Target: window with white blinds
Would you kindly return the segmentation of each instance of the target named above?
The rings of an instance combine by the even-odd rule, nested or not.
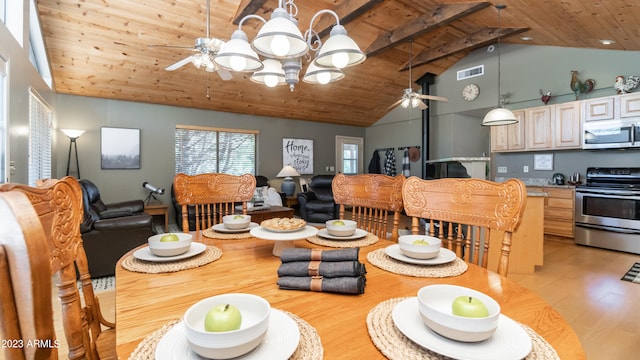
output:
[[[51,159],[52,153],[51,144],[52,130],[51,132],[52,112],[50,108],[38,94],[32,89],[30,89],[30,112],[29,116],[30,122],[29,153],[29,185],[33,187],[38,179],[46,179],[51,178]]]
[[[255,174],[256,168],[256,148],[258,131],[185,126],[177,125],[175,135],[175,173],[184,173],[190,175],[205,173],[224,173],[234,175],[239,175],[247,173]]]

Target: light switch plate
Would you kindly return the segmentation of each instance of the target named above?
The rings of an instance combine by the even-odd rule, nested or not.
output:
[[[523,171],[524,173],[528,173],[529,171],[529,166],[524,165],[526,166],[523,167]]]
[[[501,166],[497,167],[497,172],[500,173],[506,173],[507,171],[507,167],[505,166]]]

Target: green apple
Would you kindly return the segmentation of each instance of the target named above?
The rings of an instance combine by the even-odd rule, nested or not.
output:
[[[244,216],[242,215],[236,215],[232,218],[235,220],[245,219],[244,218]]]
[[[162,242],[177,242],[179,241],[179,237],[175,234],[170,233],[162,236],[159,241]]]
[[[429,245],[429,242],[424,239],[417,239],[413,241],[412,244],[419,245]]]
[[[340,220],[337,220],[332,222],[332,225],[337,226],[343,226],[345,225],[344,221]]]
[[[483,302],[478,299],[471,296],[460,296],[455,298],[452,304],[452,314],[458,316],[476,318],[489,317],[489,312],[487,308]]]
[[[240,328],[242,321],[242,317],[238,308],[229,304],[220,304],[208,311],[205,318],[204,326],[206,331],[213,332],[223,332],[237,330]]]

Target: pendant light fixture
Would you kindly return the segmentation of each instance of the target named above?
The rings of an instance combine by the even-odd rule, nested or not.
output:
[[[501,37],[499,32],[497,45],[498,57],[498,102],[497,107],[486,114],[482,122],[482,126],[495,126],[512,124],[518,122],[514,114],[509,110],[504,108],[501,99],[501,65],[500,42]],[[502,4],[498,4],[494,6],[498,11],[498,31],[501,32],[500,21],[500,15],[502,10],[506,8],[506,5]]]

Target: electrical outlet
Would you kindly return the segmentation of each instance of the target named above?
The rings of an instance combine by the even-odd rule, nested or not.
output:
[[[500,166],[497,168],[497,172],[500,173],[507,173],[507,167],[505,166]]]
[[[529,171],[529,166],[524,165],[526,166],[523,167],[523,171],[524,173],[528,173]]]

